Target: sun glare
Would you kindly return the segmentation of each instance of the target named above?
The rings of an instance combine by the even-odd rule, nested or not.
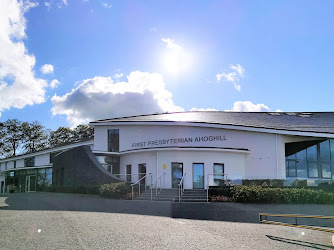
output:
[[[185,52],[182,48],[179,48],[175,49],[167,49],[163,59],[164,60],[164,64],[169,73],[176,74],[188,70],[191,64],[191,59],[189,54]]]

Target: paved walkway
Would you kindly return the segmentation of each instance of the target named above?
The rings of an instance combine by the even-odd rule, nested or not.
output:
[[[326,205],[265,205],[222,203],[180,203],[112,200],[88,195],[60,194],[52,193],[35,193],[25,194],[16,194],[0,195],[0,249],[149,249],[272,249],[330,249],[331,234],[322,232],[288,227],[258,224],[258,212],[319,214],[328,215],[334,215],[334,206]]]

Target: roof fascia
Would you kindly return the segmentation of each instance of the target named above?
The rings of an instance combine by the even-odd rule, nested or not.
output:
[[[265,128],[250,127],[238,125],[229,125],[215,124],[195,122],[174,122],[170,121],[160,122],[149,121],[143,122],[132,122],[110,122],[94,123],[90,123],[90,125],[95,126],[115,126],[144,125],[173,126],[183,126],[198,127],[217,128],[235,130],[255,132],[266,133],[276,134],[289,135],[302,136],[317,137],[334,138],[334,134],[328,133],[314,132],[310,132],[290,130],[279,129]]]
[[[85,145],[90,145],[94,143],[94,141],[92,140],[90,141],[82,142],[58,147],[47,149],[37,152],[31,153],[13,157],[6,159],[0,159],[0,163],[23,159],[29,157],[31,157],[46,154],[59,151],[68,149]]]

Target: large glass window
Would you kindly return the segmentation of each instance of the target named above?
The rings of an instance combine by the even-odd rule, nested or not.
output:
[[[286,158],[286,171],[287,177],[314,178],[333,179],[334,157],[334,140],[327,140],[322,142],[321,142],[307,148],[287,157]]]
[[[296,174],[298,177],[307,178],[308,174],[307,173],[307,156],[306,149],[301,151],[296,154],[296,168],[297,172]]]
[[[24,161],[24,167],[34,167],[35,165],[35,157],[28,157],[30,158],[25,158]]]
[[[111,152],[119,152],[119,129],[112,129],[108,130],[108,151]]]
[[[96,155],[97,160],[98,160],[105,169],[109,172],[113,174],[118,175],[120,174],[120,160],[119,156],[112,155],[114,156],[106,155]]]

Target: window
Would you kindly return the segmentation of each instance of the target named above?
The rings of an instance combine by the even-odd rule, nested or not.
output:
[[[111,152],[119,152],[119,129],[112,129],[108,130],[108,151]]]
[[[318,164],[317,145],[315,145],[308,148],[307,149],[307,157],[308,165],[309,177],[312,178],[317,178],[318,176]]]
[[[24,167],[34,167],[35,165],[35,157],[28,157],[30,158],[25,158],[24,161]]]
[[[308,178],[315,178],[332,179],[333,177],[332,173],[334,168],[334,140],[326,140],[315,145],[311,146],[296,153],[287,157],[286,158],[286,173],[287,177]]]
[[[214,180],[214,184],[218,186],[223,186],[224,184],[224,164],[218,163],[214,163],[213,168]]]
[[[120,160],[119,156],[101,155],[96,155],[97,160],[98,160],[105,169],[109,172],[113,174],[115,174],[119,175],[120,171]]]
[[[322,142],[319,144],[320,150],[320,157],[321,173],[322,178],[332,178],[331,168],[330,161],[331,163],[330,154],[330,149],[329,140]]]
[[[131,165],[126,165],[126,172],[127,176],[126,174],[126,180],[129,182],[131,182]]]

